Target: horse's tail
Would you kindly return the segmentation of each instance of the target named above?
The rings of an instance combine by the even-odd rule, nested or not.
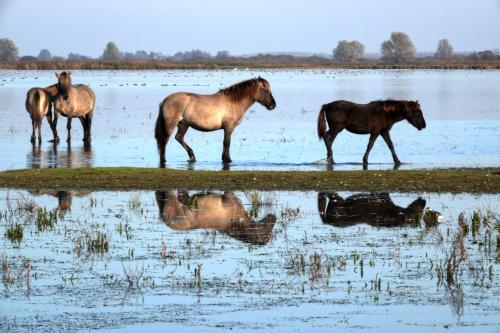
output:
[[[155,137],[157,141],[158,145],[158,147],[162,147],[166,145],[167,136],[167,132],[162,110],[163,103],[160,103],[159,109],[159,113],[156,121],[155,130]]]
[[[326,105],[323,105],[319,113],[317,123],[317,132],[319,139],[322,139],[323,138],[326,131]]]
[[[35,89],[33,93],[32,98],[29,102],[31,106],[29,111],[31,112],[32,119],[38,122],[40,122],[42,119],[44,115],[43,113],[45,100],[44,99],[45,96],[42,96],[39,89]]]

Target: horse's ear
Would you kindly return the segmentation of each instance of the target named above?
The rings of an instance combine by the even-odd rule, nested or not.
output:
[[[59,75],[56,71],[55,74],[55,75],[59,80]]]
[[[69,77],[71,75],[71,71],[68,71],[67,74]]]

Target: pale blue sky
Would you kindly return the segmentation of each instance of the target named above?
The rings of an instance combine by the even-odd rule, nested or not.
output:
[[[83,1],[59,0],[0,0],[0,38],[8,37],[14,40],[22,55],[37,55],[41,48],[48,48],[53,54],[66,56],[70,51],[98,57],[108,41],[115,41],[122,51],[134,51],[140,49],[159,51],[165,54],[172,54],[178,51],[199,48],[214,53],[219,50],[228,50],[233,54],[282,51],[329,53],[340,39],[360,40],[366,47],[366,52],[378,52],[380,43],[389,37],[391,31],[407,32],[419,51],[434,51],[439,39],[448,38],[457,51],[468,51],[500,48],[500,0],[310,0],[304,1],[282,0],[135,0],[87,0]]]

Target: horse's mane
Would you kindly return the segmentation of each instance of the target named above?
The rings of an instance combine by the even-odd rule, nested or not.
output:
[[[223,89],[219,90],[219,92],[227,96],[234,101],[238,101],[248,96],[253,94],[256,88],[259,81],[264,79],[258,78],[255,78],[240,82]]]
[[[400,100],[388,99],[382,100],[378,99],[380,100],[375,100],[370,102],[369,104],[374,104],[381,108],[384,112],[389,113],[401,110],[402,106],[409,101],[404,100]]]

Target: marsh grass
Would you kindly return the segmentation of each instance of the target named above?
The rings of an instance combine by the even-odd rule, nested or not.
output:
[[[85,189],[89,190],[102,189],[112,190],[153,189],[166,189],[183,188],[187,190],[209,190],[216,189],[249,191],[260,190],[331,190],[404,191],[495,193],[500,193],[500,168],[456,169],[353,171],[203,171],[145,168],[49,168],[45,169],[0,171],[0,187],[35,189],[44,188],[61,189]]]

